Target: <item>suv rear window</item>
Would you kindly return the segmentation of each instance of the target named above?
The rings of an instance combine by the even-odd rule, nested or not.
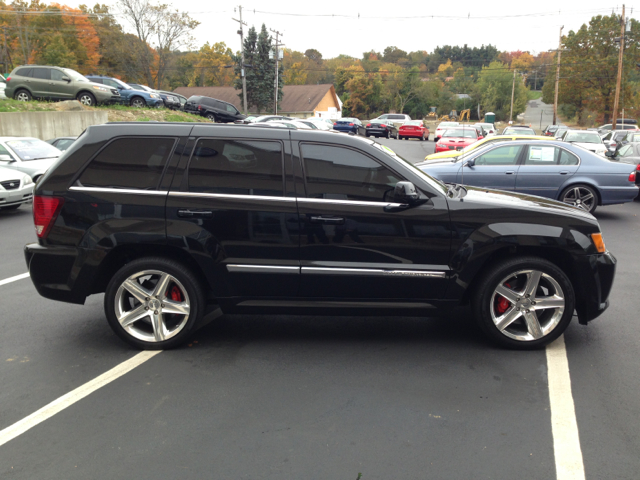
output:
[[[271,196],[283,196],[283,166],[282,143],[274,141],[200,139],[197,144],[190,162],[188,173],[188,187],[190,192]]]
[[[114,140],[98,153],[81,175],[77,183],[78,186],[91,187],[153,190],[157,187],[166,163],[175,143],[175,139],[163,137],[151,138],[128,137]]]
[[[28,77],[31,75],[32,68],[21,68],[16,71],[15,75],[21,76]]]

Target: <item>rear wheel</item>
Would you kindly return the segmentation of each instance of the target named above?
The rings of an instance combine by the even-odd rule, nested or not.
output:
[[[216,123],[216,116],[214,114],[210,113],[209,112],[206,116],[207,119],[214,123]]]
[[[16,100],[26,102],[31,100],[32,98],[31,94],[26,90],[22,89],[23,90],[19,90],[15,93],[14,97]]]
[[[87,92],[82,92],[77,96],[77,100],[82,104],[86,106],[95,106],[96,104],[96,99],[91,93]]]
[[[120,269],[109,282],[104,299],[105,312],[109,324],[116,334],[127,343],[138,348],[156,350],[176,347],[187,341],[202,317],[205,307],[205,297],[198,281],[191,271],[179,263],[162,257],[150,257],[132,261]]]
[[[386,133],[386,138],[389,139],[390,139],[391,135],[390,136],[390,132],[388,129]]]
[[[590,213],[594,213],[598,205],[598,196],[596,191],[592,187],[585,185],[575,185],[570,187],[569,187],[563,191],[560,197],[560,201],[579,208]]]
[[[570,323],[575,306],[575,298],[572,285],[566,274],[553,263],[538,257],[515,257],[503,261],[493,266],[479,281],[472,298],[472,306],[478,324],[488,337],[501,346],[517,349],[534,349],[548,344],[560,336]]]

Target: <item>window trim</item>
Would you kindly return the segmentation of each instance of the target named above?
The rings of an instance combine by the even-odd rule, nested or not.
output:
[[[161,184],[172,157],[175,153],[175,149],[179,142],[179,137],[175,136],[155,136],[145,135],[141,136],[135,135],[130,136],[126,135],[122,136],[118,136],[111,139],[96,152],[91,157],[82,167],[72,180],[70,184],[70,190],[73,186],[80,188],[109,188],[107,187],[80,187],[75,185],[86,170],[96,158],[99,155],[110,145],[114,142],[121,139],[129,139],[133,138],[142,139],[171,139],[175,142],[168,155],[164,166],[157,183],[152,190],[136,189],[113,189],[118,191],[129,190],[135,190],[143,192],[158,191],[158,188]]]
[[[185,181],[183,181],[179,192],[184,193],[203,195],[219,195],[227,197],[230,196],[239,196],[243,197],[246,195],[227,194],[218,194],[203,192],[189,192],[189,173],[192,160],[195,154],[198,143],[202,140],[214,140],[231,141],[235,142],[242,141],[272,142],[279,143],[281,147],[282,186],[282,197],[287,198],[292,198],[290,197],[286,197],[286,187],[285,154],[285,150],[284,141],[277,139],[251,138],[225,137],[214,137],[209,136],[205,137],[200,137],[196,138],[185,169],[184,172],[184,177]],[[245,197],[256,198],[263,198],[267,197],[282,198],[274,196],[248,195]]]
[[[399,180],[397,181],[406,181],[406,176],[398,173],[395,169],[391,168],[385,163],[363,151],[353,147],[345,145],[318,142],[298,141],[298,149],[302,173],[302,178],[305,191],[303,197],[298,196],[298,200],[304,202],[305,200],[320,201],[324,201],[327,203],[348,202],[345,204],[374,205],[379,204],[384,206],[393,203],[391,202],[385,202],[358,200],[325,199],[321,198],[310,197],[308,193],[306,168],[305,164],[305,160],[302,149],[302,145],[311,145],[335,147],[348,149],[364,155],[384,167],[388,169],[398,176]]]

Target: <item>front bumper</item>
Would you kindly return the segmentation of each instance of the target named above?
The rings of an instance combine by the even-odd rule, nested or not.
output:
[[[573,282],[576,295],[576,309],[580,325],[585,324],[601,315],[609,306],[609,297],[614,281],[617,259],[608,251],[603,254],[598,254],[575,257]]]
[[[31,200],[33,195],[34,183],[23,185],[20,188],[8,190],[0,189],[0,208],[6,206],[16,205],[24,203]]]
[[[159,108],[164,107],[164,101],[161,99],[156,99],[150,98],[146,100],[147,106],[154,108]]]

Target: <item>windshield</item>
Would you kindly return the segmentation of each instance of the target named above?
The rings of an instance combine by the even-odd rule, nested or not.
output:
[[[66,68],[63,68],[63,71],[72,78],[72,80],[79,82],[85,82],[90,83],[90,81],[85,77],[79,73],[74,70]]]
[[[566,135],[565,141],[570,142],[585,143],[600,144],[603,142],[598,135],[593,133],[570,133]]]
[[[503,135],[531,135],[535,136],[536,134],[532,129],[524,128],[507,128],[503,133]]]
[[[439,124],[437,128],[449,127],[453,126],[457,126],[460,125],[456,122],[444,122],[440,124]]]
[[[405,123],[406,126],[422,126],[423,124],[423,122],[421,121],[410,121]]]
[[[27,161],[58,157],[61,155],[61,151],[55,147],[39,139],[25,139],[21,140],[13,140],[6,142],[22,161]]]
[[[396,154],[393,150],[388,147],[383,145],[376,142],[371,142],[372,146],[398,161],[402,162],[405,166],[409,167],[413,172],[417,174],[423,179],[430,185],[437,190],[441,191],[442,193],[446,194],[448,190],[444,183],[432,177],[424,172],[402,157]]]
[[[121,87],[126,90],[132,89],[131,87],[122,81],[118,79],[115,78],[109,79],[114,82]]]
[[[451,130],[446,130],[442,137],[443,138],[447,137],[466,138],[470,138],[474,139],[477,138],[477,131],[474,129],[449,129]]]

